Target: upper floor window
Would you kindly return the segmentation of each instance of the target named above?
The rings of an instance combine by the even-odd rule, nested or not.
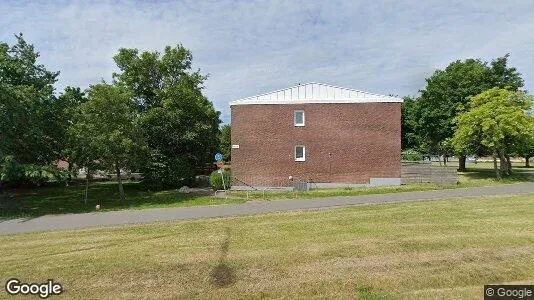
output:
[[[300,110],[298,110],[294,112],[294,126],[305,126],[305,116],[304,111]]]

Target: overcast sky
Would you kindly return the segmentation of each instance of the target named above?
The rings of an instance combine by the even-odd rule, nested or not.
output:
[[[424,87],[424,80],[437,68],[443,68],[453,59],[480,58],[488,60],[511,52],[510,63],[522,73],[528,90],[532,90],[534,83],[534,6],[531,0],[517,1],[270,1],[17,1],[0,1],[0,40],[13,44],[13,33],[22,32],[28,42],[33,43],[41,55],[41,62],[51,70],[62,71],[56,87],[59,91],[69,84],[87,88],[89,84],[110,79],[115,68],[112,57],[120,46],[162,51],[165,45],[175,45],[179,43],[192,50],[195,67],[210,75],[204,92],[221,112],[223,121],[229,122],[229,101],[291,86],[298,83],[321,82],[366,91],[403,96],[416,95],[418,90]]]

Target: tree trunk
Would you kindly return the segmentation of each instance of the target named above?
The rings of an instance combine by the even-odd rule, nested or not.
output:
[[[528,168],[530,167],[529,161],[530,157],[525,157],[526,161],[525,162],[525,167]],[[0,192],[1,194],[1,189]]]
[[[498,170],[497,161],[497,155],[495,152],[493,155],[493,159],[494,169],[496,177],[497,180],[501,180],[501,174],[499,168]]]
[[[72,180],[72,163],[68,161],[67,160],[68,165],[67,169],[68,173],[68,182],[71,182]]]
[[[120,169],[118,163],[118,161],[115,165],[115,166],[117,177],[119,189],[120,199],[121,203],[124,199],[124,194],[122,182]]]
[[[512,167],[511,160],[509,155],[507,155],[505,156],[507,165],[507,172],[509,176],[512,172]]]
[[[447,164],[447,158],[446,154],[443,154],[443,165],[446,166]]]
[[[500,164],[501,177],[502,176],[508,176],[508,164],[505,157],[504,152],[503,150],[499,150],[498,153]]]
[[[87,168],[86,173],[86,181],[85,196],[84,203],[87,204],[88,200],[88,191],[89,183],[89,179],[90,173],[89,175],[89,171]]]
[[[466,170],[466,157],[465,155],[461,155],[460,157],[459,155],[459,164],[458,171],[461,172],[465,172]]]
[[[0,203],[3,202],[4,198],[3,182],[0,179]]]

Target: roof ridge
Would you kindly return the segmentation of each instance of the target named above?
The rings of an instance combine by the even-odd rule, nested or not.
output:
[[[327,88],[328,93],[335,93],[331,100],[333,101],[338,100],[352,100],[355,102],[402,102],[401,98],[369,92],[348,88],[317,82],[308,82],[302,84],[300,83],[281,89],[243,98],[237,100],[231,101],[231,105],[235,104],[239,104],[243,102],[249,102],[253,101],[258,103],[274,101],[280,101],[277,99],[260,99],[263,98],[271,98],[272,95],[278,95],[279,93],[283,93],[283,97],[282,101],[303,101],[307,99],[309,100],[313,98],[306,97],[302,97],[299,95],[299,88],[304,88],[306,93],[307,86],[312,86],[312,94],[316,93],[313,89],[313,85],[321,86]],[[285,92],[293,90],[293,89],[297,89],[296,100],[293,95],[289,95],[291,100],[284,99],[287,97]],[[317,97],[315,100],[329,98],[324,96],[324,92],[317,92],[322,95]],[[343,93],[341,98],[338,93]],[[356,95],[349,95],[352,93],[356,93]],[[344,91],[342,92],[337,92],[335,90]]]
[[[284,91],[289,90],[293,88],[310,85],[314,84],[323,86],[351,91],[380,97],[385,97],[396,98],[398,97],[393,97],[388,95],[384,95],[372,92],[370,92],[359,90],[343,87],[337,86],[330,84],[323,83],[317,82],[309,82],[301,84],[302,83],[300,83],[281,89],[276,90],[255,95],[242,98],[233,101],[238,101],[247,99],[251,98],[255,98]]]
[[[389,97],[396,98],[398,97],[393,97],[388,95],[384,95],[372,92],[363,91],[350,88],[342,87],[334,85],[316,82],[310,82],[303,85],[313,84],[316,84],[330,87],[335,88],[347,90],[361,93],[373,95],[383,97]]]

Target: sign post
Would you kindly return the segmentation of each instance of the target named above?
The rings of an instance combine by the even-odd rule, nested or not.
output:
[[[215,159],[217,162],[217,166],[219,169],[218,173],[219,172],[221,176],[223,187],[224,190],[226,190],[226,186],[225,184],[223,172],[224,172],[224,166],[223,155],[220,153],[216,153],[215,155]]]

